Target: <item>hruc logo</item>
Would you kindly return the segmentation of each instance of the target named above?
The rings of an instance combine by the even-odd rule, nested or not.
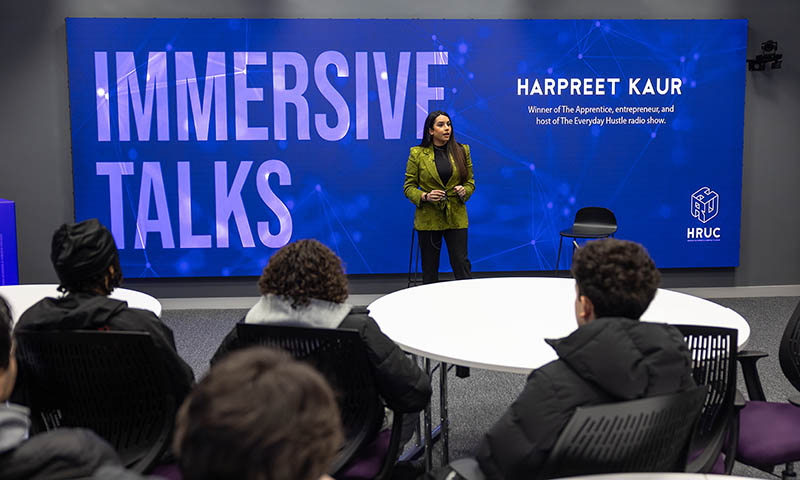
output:
[[[706,223],[717,215],[719,207],[719,194],[708,187],[702,187],[691,195],[691,214],[701,222]]]

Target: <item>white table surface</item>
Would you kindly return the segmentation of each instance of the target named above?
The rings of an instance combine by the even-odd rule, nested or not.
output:
[[[753,480],[749,477],[695,473],[662,473],[654,472],[652,473],[623,473],[603,474],[569,477],[569,480],[744,480],[742,479]]]
[[[452,281],[414,287],[391,293],[376,300],[367,307],[385,334],[407,351],[435,360],[471,367],[524,374],[558,358],[555,352],[543,339],[565,337],[577,328],[575,317],[575,283],[573,279],[557,278],[524,278],[506,277]],[[644,321],[734,328],[738,330],[739,347],[745,344],[750,334],[750,327],[742,316],[730,309],[700,298],[659,288],[653,301],[642,317]]]
[[[45,297],[58,297],[63,294],[57,290],[57,284],[30,284],[28,285],[18,285],[0,286],[0,293],[6,300],[11,308],[14,324],[21,315],[31,306]],[[115,299],[126,301],[130,307],[151,310],[156,316],[160,317],[162,309],[160,302],[155,298],[147,294],[138,291],[121,288],[115,288],[110,297]]]

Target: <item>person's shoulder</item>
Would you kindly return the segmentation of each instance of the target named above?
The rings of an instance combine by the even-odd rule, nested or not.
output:
[[[141,331],[151,334],[162,334],[170,330],[153,312],[149,310],[125,306],[115,311],[109,318],[108,325],[111,330],[134,331]]]
[[[585,378],[566,362],[558,359],[532,372],[529,376],[517,403],[517,408],[527,409],[533,405],[546,412],[546,415],[552,415],[558,412],[562,414],[570,412],[578,406],[595,404],[609,396],[599,386]]]
[[[368,309],[364,306],[353,306],[350,311],[340,324],[339,328],[347,328],[360,330],[364,329],[367,325],[373,321],[369,315]]]
[[[429,149],[429,147],[423,147],[419,145],[415,145],[417,146],[412,146],[410,149],[410,155],[419,155],[423,153],[425,151]]]
[[[118,455],[108,443],[90,430],[78,428],[59,428],[33,436],[22,444],[9,456],[5,457],[12,464],[3,466],[28,474],[18,478],[34,477],[39,478],[70,478],[87,477],[99,467],[106,464],[119,465],[120,461]]]
[[[679,329],[673,325],[663,323],[659,323],[640,321],[635,321],[626,325],[628,333],[632,338],[639,338],[646,339],[653,342],[659,342],[668,339],[682,343],[683,341],[683,335]]]
[[[556,359],[532,371],[527,378],[527,383],[538,383],[542,385],[546,385],[550,388],[557,388],[560,381],[566,380],[568,384],[573,381],[574,377],[580,377],[563,359]]]
[[[15,326],[26,325],[29,323],[34,322],[40,317],[40,311],[51,309],[55,298],[47,297],[38,301],[21,313]]]
[[[159,321],[158,317],[155,313],[150,310],[140,308],[132,307],[126,304],[125,306],[118,311],[116,316],[122,316],[139,318],[151,320]]]

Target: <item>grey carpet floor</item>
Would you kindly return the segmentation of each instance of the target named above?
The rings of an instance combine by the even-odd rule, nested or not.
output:
[[[519,393],[525,383],[525,376],[473,369],[469,378],[456,378],[454,369],[448,375],[451,459],[473,455],[483,433],[487,431]],[[757,298],[737,298],[712,300],[739,313],[750,323],[751,333],[746,348],[752,350],[763,350],[771,355],[759,362],[760,374],[769,401],[783,401],[796,391],[782,374],[778,363],[777,352],[785,324],[800,299],[796,297],[761,297]],[[163,319],[174,331],[179,354],[192,366],[197,377],[201,378],[207,372],[209,360],[227,332],[244,316],[246,310],[221,310],[169,310],[163,312]],[[757,478],[776,478],[768,474],[737,463],[733,474]],[[434,418],[438,418],[438,377],[434,375]],[[745,392],[744,384],[740,377],[739,383],[741,392]],[[434,457],[437,464],[439,455],[438,447]]]

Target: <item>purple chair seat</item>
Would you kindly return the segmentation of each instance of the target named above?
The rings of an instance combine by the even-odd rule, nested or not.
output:
[[[736,459],[740,462],[766,470],[770,470],[773,466],[800,460],[800,408],[788,403],[780,403],[756,401],[749,401],[740,412],[740,434]]]
[[[377,476],[389,450],[389,446],[391,438],[391,430],[382,430],[372,442],[364,446],[354,458],[337,473],[336,478],[352,480],[357,479],[371,479]]]

